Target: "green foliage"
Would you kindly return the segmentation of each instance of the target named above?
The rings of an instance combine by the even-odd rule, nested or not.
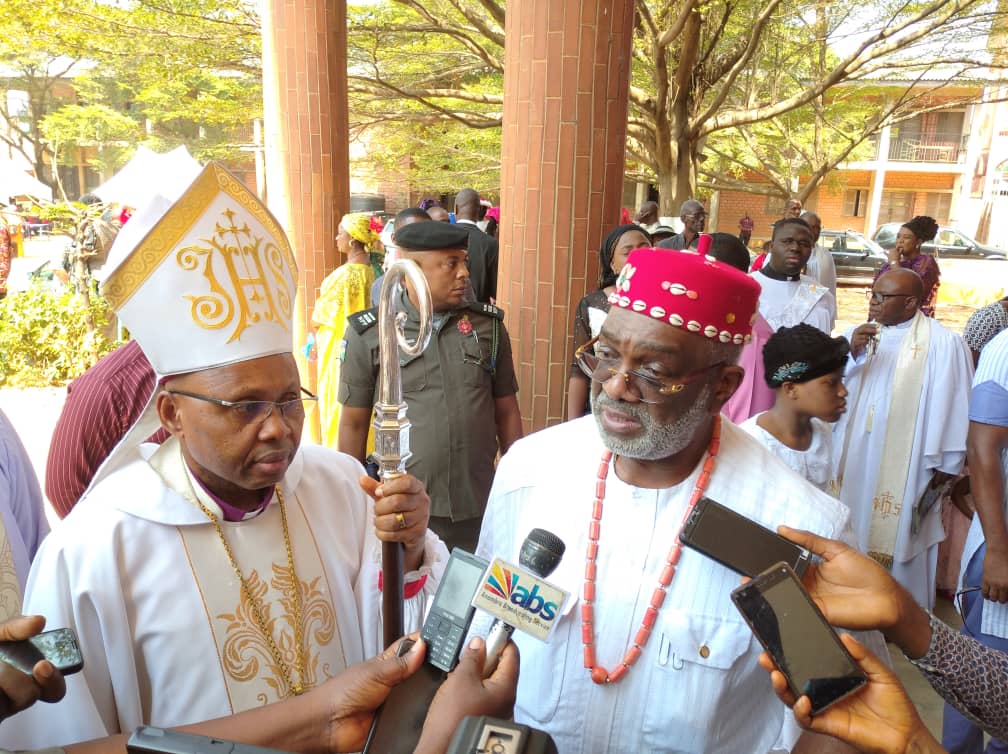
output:
[[[35,283],[29,290],[9,295],[0,301],[0,385],[27,387],[61,385],[81,374],[92,365],[93,354],[102,355],[111,351],[116,346],[105,337],[100,329],[94,333],[88,333],[87,312],[80,297],[68,292],[57,292],[40,283]],[[102,297],[92,293],[91,314],[100,328],[109,322],[109,307]]]
[[[482,9],[440,0],[419,3],[409,0],[348,7],[348,72],[351,134],[362,145],[352,151],[355,175],[400,174],[413,190],[451,193],[464,186],[483,192],[497,191],[500,175],[501,114],[503,107],[503,30],[485,10],[495,2],[486,0]]]

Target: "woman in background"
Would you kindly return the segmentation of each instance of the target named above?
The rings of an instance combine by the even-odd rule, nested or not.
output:
[[[924,294],[920,310],[925,316],[933,317],[938,292],[940,273],[938,264],[933,256],[922,252],[923,244],[932,241],[937,235],[938,225],[933,218],[926,216],[917,216],[902,226],[897,234],[895,246],[889,253],[889,261],[881,267],[875,276],[875,280],[896,265],[912,270],[920,276],[924,283]]]
[[[337,399],[341,348],[349,316],[370,307],[370,288],[375,276],[369,255],[379,237],[371,225],[371,217],[365,213],[353,213],[342,217],[336,241],[339,251],[347,256],[347,262],[330,273],[322,283],[311,319],[316,326],[316,345],[318,357],[318,386],[321,433],[321,443],[327,447],[336,448],[340,405]]]
[[[626,263],[627,257],[632,250],[653,245],[649,234],[637,224],[628,223],[619,226],[609,233],[600,246],[600,277],[599,288],[582,298],[577,307],[574,322],[574,345],[575,349],[597,336],[609,310],[608,296],[615,288],[615,283],[619,272]],[[590,413],[589,398],[590,380],[573,361],[570,370],[567,413],[568,420]]]

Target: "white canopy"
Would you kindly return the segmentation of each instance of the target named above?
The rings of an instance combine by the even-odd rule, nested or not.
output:
[[[178,171],[183,171],[195,162],[184,145],[177,148],[166,154],[160,154],[140,145],[131,160],[110,179],[91,192],[107,203],[115,203],[136,208],[145,207],[158,192],[158,188],[164,183],[173,179]]]
[[[31,175],[12,161],[0,159],[0,202],[6,202],[9,197],[26,196],[41,199],[52,199],[52,189]]]

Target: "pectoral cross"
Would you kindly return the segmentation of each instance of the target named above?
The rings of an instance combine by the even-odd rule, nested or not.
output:
[[[913,353],[912,358],[915,360],[919,351],[921,350],[921,347],[915,343],[909,348]]]

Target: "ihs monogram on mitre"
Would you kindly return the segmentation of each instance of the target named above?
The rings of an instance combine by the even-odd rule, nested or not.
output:
[[[179,249],[175,258],[183,270],[195,270],[202,265],[202,272],[209,285],[209,294],[184,296],[191,302],[191,315],[194,322],[202,327],[213,329],[224,328],[235,322],[235,326],[228,339],[229,343],[238,338],[247,327],[262,320],[277,323],[286,329],[291,315],[291,300],[286,287],[282,252],[271,239],[256,235],[246,221],[239,228],[235,223],[235,209],[229,208],[220,213],[223,222],[217,221],[213,238],[202,239],[206,245],[190,245]]]
[[[292,351],[291,319],[298,272],[292,249],[279,223],[245,185],[221,166],[213,163],[203,168],[193,164],[191,181],[177,197],[166,196],[135,213],[118,235],[107,266],[111,270],[100,290],[138,341],[146,344],[145,353],[159,375],[179,374],[264,355]],[[171,328],[162,327],[165,320],[173,323]]]

